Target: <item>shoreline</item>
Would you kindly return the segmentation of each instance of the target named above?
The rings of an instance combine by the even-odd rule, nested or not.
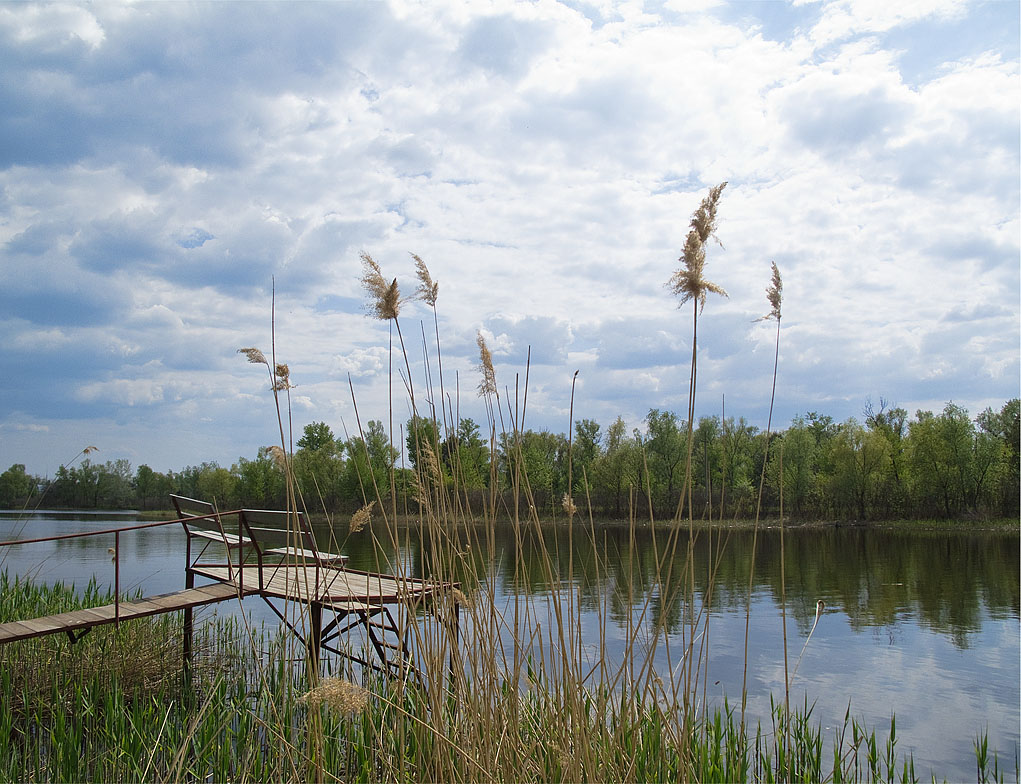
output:
[[[996,532],[1013,532],[1021,535],[1021,520],[1005,518],[971,519],[925,519],[907,518],[876,520],[843,520],[839,519],[793,520],[786,517],[783,526],[786,531],[824,529],[831,528],[873,530]],[[104,510],[48,509],[44,512],[65,515],[76,514],[125,516],[132,515],[143,521],[175,520],[177,515],[175,510]],[[738,530],[753,530],[756,524],[754,519],[740,518],[722,521],[693,520],[692,526],[696,531]],[[627,527],[629,523],[628,519],[606,518],[594,518],[590,520],[580,512],[575,519],[575,524],[584,527]],[[339,520],[348,520],[350,512],[329,513],[313,512],[309,515],[312,525],[320,525],[332,518],[335,526]],[[772,530],[782,528],[778,518],[771,517],[758,521],[759,529]],[[403,526],[423,524],[420,518],[413,515],[398,515],[398,524]],[[8,516],[37,514],[34,510],[6,509],[0,511],[0,515]],[[562,518],[540,520],[542,526],[566,527],[567,520]],[[651,523],[658,529],[671,527],[675,521],[671,519],[657,519]],[[496,526],[511,526],[514,522],[509,516],[495,519]],[[650,528],[650,522],[646,517],[634,520],[635,528]],[[481,518],[468,521],[458,520],[457,525],[481,525],[485,522]],[[520,524],[525,525],[532,523],[531,518],[523,516]],[[676,522],[686,528],[689,520],[682,519]],[[374,514],[373,521],[380,522],[379,516]]]

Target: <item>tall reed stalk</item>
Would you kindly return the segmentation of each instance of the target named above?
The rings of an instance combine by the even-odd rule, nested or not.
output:
[[[766,291],[771,308],[770,312],[759,320],[775,319],[777,329],[776,334],[774,364],[769,411],[767,422],[763,460],[757,499],[749,572],[749,580],[746,601],[746,617],[744,647],[744,664],[742,678],[742,695],[741,724],[744,725],[747,696],[747,655],[750,626],[751,604],[755,567],[755,560],[762,499],[770,447],[772,414],[774,405],[778,365],[782,294],[782,280],[776,263],[771,261],[771,282]],[[786,611],[785,604],[782,608],[783,620],[785,684],[785,710],[789,708],[789,679],[787,675]],[[783,550],[781,546],[781,563],[783,564]]]
[[[704,308],[708,294],[713,293],[726,297],[727,293],[722,287],[705,278],[706,246],[710,238],[715,238],[719,200],[727,183],[723,182],[711,189],[692,216],[681,257],[681,265],[671,277],[668,286],[680,300],[679,307],[692,301],[692,348],[689,381],[685,478],[675,518],[679,520],[687,495],[688,518],[688,546],[686,566],[688,577],[688,590],[687,601],[689,618],[685,659],[685,681],[683,690],[687,707],[689,698],[697,697],[697,684],[692,683],[693,650],[698,622],[695,612],[695,585],[693,501],[692,455],[697,371],[698,316]],[[676,525],[671,534],[672,543],[667,549],[672,553],[676,544]]]

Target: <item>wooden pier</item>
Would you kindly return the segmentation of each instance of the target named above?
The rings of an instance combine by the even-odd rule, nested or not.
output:
[[[306,644],[310,663],[317,668],[321,649],[332,652],[386,674],[415,673],[405,627],[395,621],[391,606],[411,611],[412,606],[431,604],[436,610],[435,599],[444,594],[450,599],[451,613],[446,620],[451,634],[451,663],[457,642],[459,611],[454,584],[347,569],[345,556],[321,551],[302,513],[244,509],[221,513],[205,502],[172,495],[178,519],[89,533],[0,543],[0,546],[114,534],[115,602],[105,606],[0,624],[0,644],[65,632],[73,643],[96,627],[169,612],[184,612],[183,653],[186,669],[191,661],[194,607],[256,595],[262,597],[282,622]],[[183,526],[185,533],[185,590],[129,601],[119,600],[120,532],[174,524]],[[376,660],[364,658],[337,646],[340,637],[356,628],[363,628]],[[302,623],[298,624],[274,603],[297,603]],[[195,586],[196,577],[212,581],[210,585]],[[324,612],[333,614],[333,621],[323,626]]]

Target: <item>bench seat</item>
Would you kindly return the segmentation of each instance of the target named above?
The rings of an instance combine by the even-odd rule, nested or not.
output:
[[[188,530],[189,535],[196,536],[219,542],[229,547],[234,548],[238,547],[243,544],[248,546],[252,543],[250,538],[229,533],[195,527],[189,527]]]
[[[330,564],[344,563],[348,560],[348,556],[344,555],[325,552],[320,552],[316,553],[311,550],[307,549],[292,547],[282,547],[280,548],[273,548],[265,550],[264,553],[269,554],[287,556],[293,556],[309,560],[315,560],[317,554],[321,563],[329,565]]]

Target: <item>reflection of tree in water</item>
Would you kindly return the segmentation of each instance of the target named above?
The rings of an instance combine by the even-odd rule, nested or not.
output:
[[[831,527],[812,529],[788,529],[786,539],[787,608],[804,635],[814,622],[817,599],[846,614],[852,629],[859,632],[871,627],[890,627],[907,618],[917,617],[922,625],[950,636],[957,647],[967,647],[970,635],[980,630],[983,612],[996,617],[1018,617],[1021,600],[1018,535],[1009,533],[921,532]],[[647,525],[631,529],[626,525],[577,526],[573,533],[573,560],[565,526],[542,526],[542,539],[534,525],[522,525],[520,549],[511,526],[503,524],[493,530],[496,565],[505,592],[536,595],[550,591],[550,577],[562,587],[568,578],[569,560],[573,562],[573,583],[584,611],[605,608],[611,622],[622,629],[636,622],[636,607],[649,600],[650,616],[646,623],[663,623],[668,631],[676,632],[685,617],[687,531],[679,531],[676,547],[670,546],[667,528],[657,528],[655,541]],[[711,565],[718,559],[711,605],[714,611],[741,609],[746,595],[752,536],[750,531],[724,532],[725,547],[719,547],[720,533],[695,532],[696,603],[701,607]],[[754,590],[780,602],[780,540],[778,528],[759,531]],[[369,536],[352,537],[345,546],[354,568],[376,569],[394,559],[386,534],[377,533],[383,551],[376,552]],[[401,547],[416,576],[427,574],[426,558],[434,546],[443,548],[450,537],[434,543],[413,528],[411,537],[402,528]],[[477,569],[486,568],[485,531],[474,530],[470,555]]]

